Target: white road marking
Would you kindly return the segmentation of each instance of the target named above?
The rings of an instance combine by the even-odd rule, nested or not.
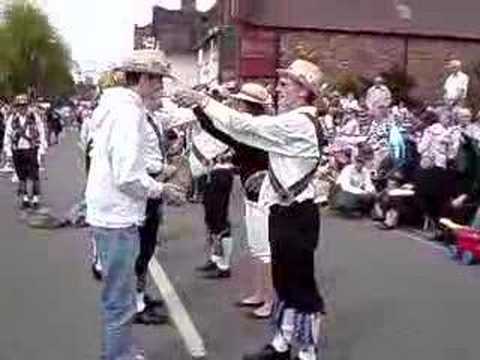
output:
[[[441,245],[434,243],[436,242],[426,240],[419,236],[405,231],[398,230],[394,230],[394,232],[400,235],[408,238],[417,242],[427,245],[436,249],[439,250],[445,251],[445,247]]]
[[[445,251],[445,247],[432,241],[429,241],[425,239],[420,235],[413,234],[407,231],[403,230],[392,230],[391,232],[410,239],[423,244],[427,245],[436,249],[439,250]],[[365,221],[364,224],[368,226],[368,227],[372,227],[370,222]],[[415,231],[416,233],[416,230],[412,230]]]
[[[204,358],[207,354],[203,340],[196,328],[189,314],[185,308],[169,279],[162,267],[155,258],[151,259],[149,266],[150,273],[156,285],[159,290],[166,305],[169,311],[170,316],[179,332],[189,352],[193,358]]]

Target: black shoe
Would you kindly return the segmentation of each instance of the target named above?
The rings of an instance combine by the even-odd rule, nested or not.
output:
[[[150,296],[151,295],[145,294],[144,297],[144,302],[147,307],[154,308],[159,308],[164,306],[164,304],[163,300],[159,299],[155,299]]]
[[[386,231],[390,231],[395,229],[395,226],[386,224],[387,223],[382,222],[377,224],[377,228],[380,230]]]
[[[150,325],[163,325],[168,323],[169,319],[167,315],[166,314],[162,314],[155,312],[153,308],[147,306],[143,312],[135,314],[134,321],[135,324]]]
[[[27,200],[22,200],[22,201],[20,205],[20,209],[22,209],[22,210],[30,208],[30,202]]]
[[[208,260],[205,264],[196,268],[197,271],[202,272],[207,272],[212,271],[217,269],[217,267],[215,263],[210,260]]]
[[[31,208],[34,210],[37,210],[41,207],[40,206],[39,202],[32,202],[31,204]]]
[[[91,269],[93,278],[97,281],[102,281],[103,277],[103,275],[101,271],[97,269],[98,268],[94,265],[96,264],[92,264]]]
[[[231,277],[231,273],[230,269],[224,270],[218,269],[220,268],[216,268],[212,271],[207,273],[203,276],[203,278],[208,279],[222,279],[229,278]]]
[[[263,349],[256,353],[244,355],[242,360],[290,360],[290,350],[289,350],[285,352],[278,352],[274,349],[272,345],[268,345],[263,348]]]

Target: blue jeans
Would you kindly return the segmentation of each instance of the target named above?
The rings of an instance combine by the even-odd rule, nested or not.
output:
[[[93,227],[93,233],[103,268],[103,289],[101,299],[103,336],[101,360],[131,360],[135,357],[134,351],[132,329],[132,319],[136,312],[135,295],[135,281],[134,266],[139,246],[139,238],[137,226],[133,226],[128,228],[112,229]]]

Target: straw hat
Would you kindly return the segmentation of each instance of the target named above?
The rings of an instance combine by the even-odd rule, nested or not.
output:
[[[117,71],[109,71],[102,74],[98,82],[98,85],[102,88],[107,88],[111,87],[120,86],[124,84],[125,82],[125,77],[123,72]]]
[[[148,74],[159,75],[169,77],[173,77],[171,73],[171,65],[168,61],[164,52],[160,50],[154,50],[148,49],[146,50],[135,50],[116,70],[127,72],[145,73]]]
[[[24,105],[28,105],[29,103],[28,96],[25,94],[20,94],[15,97],[14,104],[15,106]]]
[[[310,62],[305,60],[297,59],[286,69],[278,69],[277,71],[279,75],[289,77],[298,82],[318,96],[320,94],[320,90],[324,77],[322,72],[318,66]]]
[[[255,83],[245,83],[241,88],[239,92],[230,96],[231,98],[248,102],[264,105],[269,105],[271,102],[271,97],[269,93],[265,87],[259,84]]]

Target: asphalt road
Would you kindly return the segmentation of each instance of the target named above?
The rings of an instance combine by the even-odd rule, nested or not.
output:
[[[329,306],[328,334],[321,354],[328,360],[384,360],[409,359],[430,360],[478,360],[478,327],[480,319],[477,308],[480,303],[480,266],[465,267],[449,260],[440,249],[399,232],[379,232],[367,221],[340,219],[325,212],[323,216],[322,235],[317,257],[317,276]],[[87,259],[88,231],[69,229],[50,231],[32,229],[26,226],[15,206],[14,187],[7,178],[0,178],[0,360],[98,360],[100,333],[98,307],[100,285],[91,279]],[[245,244],[242,223],[242,199],[237,191],[232,197],[231,216],[236,242],[235,260],[232,279],[219,281],[201,279],[194,272],[194,267],[203,262],[204,231],[201,205],[169,209],[164,230],[168,241],[157,253],[158,261],[164,268],[205,343],[208,359],[215,360],[241,359],[242,352],[256,349],[269,339],[269,322],[251,320],[232,304],[242,296],[248,283],[248,261],[245,256]],[[70,134],[49,155],[47,178],[44,182],[46,202],[54,213],[62,214],[78,199],[83,183],[73,138]],[[172,325],[160,327],[136,327],[136,335],[151,360],[169,359],[185,360],[190,358],[179,331]]]

